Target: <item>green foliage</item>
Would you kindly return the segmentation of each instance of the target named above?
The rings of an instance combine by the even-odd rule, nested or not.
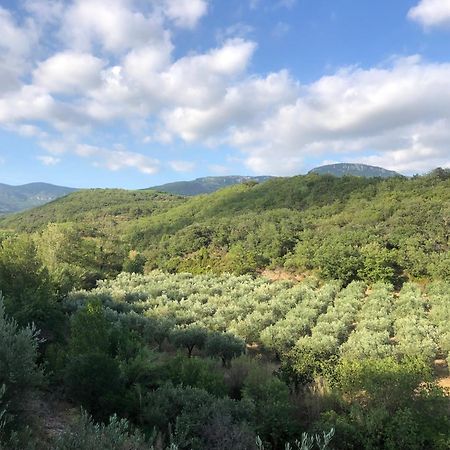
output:
[[[378,282],[379,281],[389,283],[394,283],[396,280],[396,260],[394,252],[387,249],[376,242],[372,242],[367,244],[361,248],[361,253],[363,260],[363,267],[359,270],[358,275],[359,278],[370,283]]]
[[[0,288],[5,298],[5,310],[10,314],[22,325],[33,322],[42,330],[56,332],[61,325],[63,319],[58,305],[56,301],[56,290],[47,269],[38,256],[34,240],[28,236],[19,236],[6,239],[1,243],[0,252]]]
[[[229,399],[218,399],[202,389],[178,386],[165,385],[147,394],[143,400],[143,409],[142,413],[143,421],[149,429],[154,427],[165,432],[167,437],[173,430],[173,441],[182,449],[191,449],[206,450],[223,448],[227,450],[252,448],[255,437],[247,425],[252,413],[252,405],[245,402],[236,402]]]
[[[187,349],[189,358],[190,356],[191,358],[194,347],[200,350],[204,348],[207,337],[207,331],[203,328],[198,327],[194,326],[189,326],[191,327],[178,328],[173,331],[171,335],[171,340],[177,348],[181,348],[183,347]]]
[[[222,361],[223,366],[231,366],[231,360],[243,354],[245,350],[245,344],[243,340],[229,333],[211,333],[208,337],[205,343],[205,350],[206,354],[212,357],[219,357]]]
[[[37,363],[38,354],[37,350],[39,342],[38,333],[32,325],[22,329],[14,319],[8,318],[5,313],[3,299],[0,294],[0,449],[4,443],[5,448],[13,448],[14,435],[13,431],[17,431],[20,427],[17,422],[18,417],[29,394],[36,390],[43,382],[43,372]]]
[[[73,356],[89,353],[105,353],[109,352],[111,327],[109,322],[106,318],[101,304],[99,301],[88,303],[85,308],[81,309],[71,317],[71,332],[69,344],[70,352]]]
[[[333,385],[342,398],[341,408],[346,412],[337,416],[330,412],[324,415],[327,424],[335,424],[338,436],[342,430],[342,439],[336,448],[355,448],[374,449],[378,448],[399,449],[445,448],[449,438],[448,429],[450,416],[445,411],[448,398],[431,380],[430,367],[422,360],[409,358],[399,362],[392,358],[355,361],[357,360],[342,360],[336,367],[334,374]]]
[[[123,387],[120,370],[118,363],[108,355],[91,353],[90,353],[71,358],[68,363],[66,369],[65,382],[70,398],[75,402],[79,403],[93,414],[97,418],[103,419],[111,414],[120,408],[121,398],[123,394]]]
[[[334,242],[329,242],[325,241],[319,249],[316,255],[316,260],[322,274],[325,278],[342,280],[346,284],[357,278],[357,275],[363,266],[362,258],[359,250],[351,238],[346,241],[342,239],[342,235],[338,237],[332,235]]]
[[[448,177],[432,175],[411,178],[371,179],[311,175],[274,179],[258,185],[237,185],[208,195],[187,199],[149,191],[92,190],[80,191],[40,208],[1,220],[0,226],[9,230],[43,231],[41,245],[46,248],[53,239],[57,247],[67,239],[77,248],[92,248],[82,265],[73,259],[66,267],[64,251],[57,255],[58,264],[55,276],[77,284],[76,276],[81,277],[86,286],[93,286],[99,277],[114,276],[122,269],[132,272],[159,268],[170,272],[217,273],[255,273],[267,267],[283,266],[297,272],[314,270],[326,278],[338,278],[346,284],[353,280],[401,282],[402,277],[448,279],[449,273],[448,221],[450,198]],[[46,236],[45,226],[52,223],[51,228],[75,226],[78,243],[71,240],[71,231],[63,230],[64,240],[58,232],[54,238]]]
[[[43,378],[43,373],[37,362],[38,355],[37,350],[39,342],[39,334],[34,326],[29,326],[25,328],[21,328],[14,319],[9,318],[6,316],[2,297],[0,295],[0,386],[4,386],[3,398],[3,402],[10,402],[10,406],[14,409],[18,408],[20,403],[29,391],[42,384]]]
[[[49,272],[52,279],[59,288],[61,294],[65,294],[74,288],[90,287],[92,281],[101,276],[97,262],[99,250],[96,241],[92,239],[86,239],[85,232],[79,224],[69,223],[57,224],[59,223],[50,223],[42,232],[37,235],[35,240],[38,253],[43,263]]]
[[[262,437],[264,441],[269,441],[275,449],[284,441],[288,441],[292,435],[295,428],[292,415],[292,406],[289,401],[289,389],[282,381],[274,377],[267,377],[261,370],[252,370],[246,379],[243,391],[243,399],[251,401],[255,406],[255,412],[253,425],[258,435]]]
[[[191,358],[187,358],[179,354],[177,357],[173,358],[167,363],[165,375],[167,380],[171,381],[175,385],[189,386],[195,388],[205,389],[210,394],[221,397],[225,395],[227,390],[225,385],[223,373],[218,370],[214,361],[195,357]]]
[[[144,273],[144,267],[146,262],[146,258],[141,254],[135,251],[130,251],[128,256],[123,265],[123,271],[131,273]]]
[[[41,209],[1,221],[12,228],[0,236],[0,286],[5,296],[6,311],[23,325],[33,322],[40,326],[48,343],[41,353],[52,373],[51,382],[63,382],[68,398],[84,406],[98,420],[117,413],[139,426],[147,435],[157,435],[157,448],[174,443],[181,449],[255,449],[255,433],[261,435],[261,444],[273,450],[314,445],[309,434],[302,443],[301,432],[337,428],[336,448],[439,449],[449,447],[447,399],[428,371],[433,358],[446,358],[450,352],[448,262],[449,179],[445,171],[428,175],[411,179],[371,180],[311,175],[228,188],[208,196],[186,199],[151,192],[85,191],[57,201]],[[4,319],[0,324],[6,332],[0,341],[0,420],[3,428],[27,391],[40,383],[43,375],[36,364],[37,336],[33,328],[19,329],[17,324]],[[77,432],[63,437],[73,447],[113,448],[113,438],[124,448],[140,448],[141,443],[117,418],[110,426],[95,425],[87,417]],[[264,269],[280,267],[302,273],[303,282],[270,280],[255,276]],[[8,445],[19,448],[24,439],[9,432]],[[428,286],[405,282],[413,278],[437,280]],[[13,228],[34,230],[32,235],[14,235]],[[64,326],[63,310],[70,318],[70,330]],[[37,376],[22,379],[14,372]],[[18,341],[4,336],[28,336]],[[159,267],[174,274],[150,270]],[[323,283],[324,278],[341,280]],[[174,347],[184,352],[175,356]]]
[[[33,231],[43,228],[50,223],[65,223],[73,221],[74,223],[87,222],[91,225],[103,224],[114,227],[121,218],[133,219],[163,211],[183,202],[183,198],[153,191],[131,191],[116,189],[90,189],[88,190],[80,190],[70,195],[29,211],[4,218],[3,222],[7,228],[13,224],[20,230]]]
[[[120,419],[116,416],[112,416],[107,425],[99,424],[94,423],[87,413],[82,412],[82,415],[72,427],[57,438],[53,448],[55,450],[149,450],[153,449],[145,441],[143,436],[136,432],[130,431],[130,425],[125,419]]]
[[[112,332],[111,326],[105,316],[103,309],[99,303],[90,303],[83,309],[77,312],[73,317],[71,323],[71,334],[69,342],[69,350],[68,359],[65,371],[65,384],[72,399],[78,402],[96,417],[103,418],[107,417],[114,412],[120,403],[123,392],[123,385],[119,363],[111,354],[112,348],[112,342],[111,338]]]

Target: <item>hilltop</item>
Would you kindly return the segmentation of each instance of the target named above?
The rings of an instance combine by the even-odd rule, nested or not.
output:
[[[206,177],[200,178],[190,181],[182,181],[169,183],[149,188],[150,189],[158,191],[187,196],[192,196],[211,193],[226,187],[247,182],[255,182],[259,183],[264,182],[272,178],[271,176],[258,176],[254,177],[250,176],[218,176],[214,177]]]
[[[51,202],[74,192],[79,189],[53,185],[46,183],[33,183],[17,186],[13,186],[0,183],[0,215],[15,213],[34,208]],[[141,191],[154,191],[181,196],[195,196],[205,194],[210,194],[230,186],[248,183],[264,183],[275,178],[271,176],[236,176],[215,176],[198,178],[194,180],[173,182],[151,187]],[[309,174],[314,173],[324,175],[333,175],[339,177],[349,175],[369,178],[374,177],[388,178],[402,175],[382,168],[360,164],[343,163],[323,166],[312,169]],[[119,199],[116,195],[120,190],[125,197],[125,190],[116,189],[113,201],[114,205],[126,198]],[[144,200],[138,193],[130,195],[133,204],[139,199]],[[104,196],[114,191],[105,189]],[[100,194],[101,189],[95,189]],[[94,191],[88,189],[84,192]],[[84,211],[85,207],[80,210]]]
[[[32,231],[41,229],[50,223],[61,223],[72,222],[86,225],[91,224],[97,227],[105,223],[117,221],[124,222],[131,221],[143,216],[148,217],[157,212],[162,212],[185,201],[181,197],[149,190],[98,189],[83,189],[30,210],[2,218],[0,222],[0,227],[16,229],[22,231]]]
[[[77,189],[44,183],[31,183],[23,185],[15,186],[0,183],[0,214],[7,214],[21,211],[47,203],[55,199],[69,194],[75,191]]]
[[[159,268],[171,272],[185,271],[197,273],[212,272],[255,273],[264,269],[278,267],[298,273],[315,271],[325,278],[336,278],[347,282],[354,279],[380,279],[396,282],[405,277],[422,278],[448,277],[449,257],[448,224],[450,213],[450,179],[446,170],[438,170],[426,176],[409,178],[401,177],[388,178],[338,177],[316,174],[272,179],[260,184],[248,183],[234,185],[212,193],[191,197],[184,197],[152,191],[92,190],[80,191],[35,209],[4,218],[0,222],[0,228],[9,231],[42,232],[50,223],[74,224],[85,239],[95,240],[100,253],[108,247],[113,254],[117,270],[130,259],[130,250],[134,258],[139,255],[140,266],[133,268],[139,271]]]
[[[402,175],[396,172],[379,167],[364,164],[348,163],[338,163],[336,164],[324,165],[313,169],[308,173],[315,173],[323,175],[327,174],[339,177],[346,176],[353,176],[366,177],[370,178],[375,177],[387,178],[394,177],[401,177]]]

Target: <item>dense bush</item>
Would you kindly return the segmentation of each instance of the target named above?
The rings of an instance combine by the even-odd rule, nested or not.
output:
[[[43,372],[37,363],[39,338],[36,330],[32,325],[22,329],[14,319],[8,318],[5,313],[3,299],[0,294],[0,446],[11,438],[11,432],[20,428],[17,422],[28,398],[29,394],[33,393],[43,382]]]

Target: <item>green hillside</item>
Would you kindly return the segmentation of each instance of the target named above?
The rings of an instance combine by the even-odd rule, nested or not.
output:
[[[396,177],[389,179],[311,175],[273,179],[261,184],[249,183],[232,186],[208,195],[203,195],[188,199],[149,191],[91,190],[78,192],[39,208],[3,219],[0,225],[5,230],[30,231],[44,230],[48,223],[72,223],[82,230],[84,236],[99,239],[99,247],[105,248],[120,239],[121,245],[114,244],[117,262],[129,263],[127,254],[139,255],[139,264],[132,266],[138,271],[158,268],[170,271],[255,273],[266,268],[280,268],[297,273],[315,271],[325,278],[337,278],[347,282],[356,279],[401,283],[404,278],[446,278],[449,274],[448,224],[450,213],[450,182],[448,171],[440,170],[426,176],[409,179]]]
[[[247,176],[218,176],[214,177],[206,177],[200,178],[190,181],[182,181],[169,183],[149,188],[149,189],[180,195],[191,196],[211,193],[228,186],[249,182],[255,182],[262,183],[274,177],[267,176],[259,176],[255,177]]]
[[[44,205],[25,212],[13,215],[0,219],[0,227],[23,231],[31,231],[41,229],[50,223],[58,223],[71,222],[89,224],[98,226],[116,221],[130,221],[140,217],[162,212],[185,201],[180,197],[153,191],[133,191],[117,189],[87,189],[78,191],[66,197],[52,201]]]

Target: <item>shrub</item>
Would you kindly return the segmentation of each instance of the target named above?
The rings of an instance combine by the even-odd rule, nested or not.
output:
[[[0,294],[0,450],[4,444],[6,449],[20,448],[25,449],[25,444],[20,442],[20,437],[16,432],[19,428],[15,422],[19,415],[27,396],[43,383],[43,373],[37,362],[38,354],[37,350],[39,341],[36,329],[32,325],[21,329],[15,320],[7,317],[4,310],[3,300]]]
[[[244,353],[245,349],[245,344],[243,340],[229,333],[214,333],[209,335],[206,341],[205,348],[207,354],[212,357],[217,357],[221,358],[224,367],[231,365],[231,360]]]
[[[152,450],[145,441],[142,435],[136,432],[131,432],[129,423],[125,419],[120,419],[116,416],[112,416],[107,425],[99,424],[94,423],[87,413],[83,412],[80,418],[69,430],[65,432],[57,439],[53,448],[55,450]]]
[[[32,325],[21,329],[15,320],[7,317],[5,313],[2,297],[0,295],[0,386],[4,386],[5,390],[3,401],[8,403],[13,410],[19,408],[21,402],[29,391],[34,389],[42,384],[43,380],[43,374],[42,370],[37,363],[39,338],[38,337],[39,333]]]

